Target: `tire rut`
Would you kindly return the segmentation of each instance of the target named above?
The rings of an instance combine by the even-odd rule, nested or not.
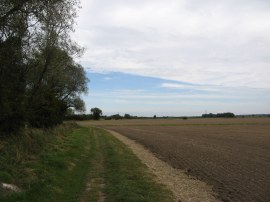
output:
[[[104,159],[103,152],[102,150],[100,141],[102,141],[98,138],[97,131],[93,128],[93,132],[96,150],[95,151],[94,159],[91,164],[90,169],[90,171],[87,177],[87,179],[84,191],[81,197],[80,202],[87,202],[91,201],[104,202],[105,200],[105,195],[103,191],[105,184],[103,177],[104,167]]]

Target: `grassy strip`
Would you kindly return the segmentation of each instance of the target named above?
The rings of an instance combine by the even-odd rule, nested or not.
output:
[[[172,201],[172,196],[170,192],[161,185],[155,182],[152,175],[146,171],[147,169],[133,153],[122,143],[107,132],[101,129],[91,128],[81,128],[71,132],[66,132],[71,129],[61,129],[46,132],[38,131],[33,131],[15,139],[6,140],[4,146],[0,150],[0,182],[12,183],[17,185],[24,190],[22,193],[8,193],[0,189],[0,201],[12,202],[17,201],[25,202],[60,201],[163,201]]]
[[[147,202],[152,201],[159,202],[173,201],[172,195],[170,191],[163,186],[154,181],[152,174],[147,171],[147,167],[137,158],[129,148],[110,134],[103,130],[97,129],[99,134],[98,138],[100,139],[101,146],[104,153],[104,161],[105,171],[104,175],[106,184],[105,191],[107,201],[143,201]]]
[[[64,134],[52,134],[52,132],[44,134],[37,134],[37,132],[30,138],[22,137],[16,142],[8,142],[4,149],[0,150],[5,154],[2,159],[0,172],[8,174],[12,178],[8,181],[0,177],[0,181],[16,184],[24,190],[22,193],[14,194],[8,194],[4,192],[0,192],[0,201],[25,201],[29,202],[34,201],[78,201],[85,186],[86,176],[91,165],[90,159],[92,158],[95,143],[89,135],[89,130],[84,128],[85,129],[78,129],[71,133],[63,130]],[[10,163],[9,161],[13,161],[13,154],[8,148],[10,147],[15,148],[19,146],[20,148],[16,151],[22,154],[20,155],[25,157],[19,162],[14,162]],[[39,150],[27,151],[31,146],[37,145],[36,139],[39,135],[42,141]],[[32,140],[32,145],[28,143]]]

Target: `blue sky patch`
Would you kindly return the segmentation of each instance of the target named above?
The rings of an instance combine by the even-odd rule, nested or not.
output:
[[[265,113],[265,108],[269,109],[267,101],[270,97],[268,92],[266,96],[266,90],[262,89],[231,88],[219,86],[201,85],[162,79],[122,73],[117,72],[109,73],[97,73],[87,72],[87,75],[90,80],[88,84],[89,89],[89,93],[82,98],[86,101],[87,114],[92,107],[100,107],[105,115],[110,115],[118,113],[122,115],[126,113],[139,116],[151,116],[155,115],[162,116],[185,116],[200,115],[206,112],[216,113],[229,111],[238,114],[261,113]],[[261,99],[263,95],[266,99]]]

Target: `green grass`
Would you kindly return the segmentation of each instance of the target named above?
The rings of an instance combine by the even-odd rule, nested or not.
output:
[[[85,178],[89,170],[91,155],[91,149],[89,149],[92,143],[89,134],[88,129],[78,129],[71,133],[54,135],[52,134],[44,134],[42,138],[46,143],[42,146],[40,146],[40,150],[29,152],[24,151],[24,149],[20,148],[17,152],[20,156],[31,155],[31,160],[21,157],[21,163],[17,165],[14,163],[9,164],[9,160],[6,159],[6,167],[2,166],[1,167],[0,173],[7,173],[12,176],[13,180],[8,181],[17,185],[25,191],[19,194],[5,194],[2,190],[2,195],[0,191],[0,201],[30,201],[77,201],[85,185]],[[11,147],[16,148],[19,144],[22,148],[22,140]],[[12,158],[8,152],[4,158]],[[0,182],[6,182],[5,179],[0,177]],[[35,134],[33,138],[37,138]]]
[[[153,177],[147,170],[146,166],[142,164],[140,160],[122,143],[118,140],[111,136],[109,133],[99,129],[98,131],[100,135],[99,136],[104,154],[105,159],[104,164],[106,172],[104,174],[105,179],[106,183],[105,192],[108,199],[107,201],[137,201],[146,202],[151,201],[156,202],[161,201],[159,202],[173,201],[171,193],[167,189],[161,185],[153,181]]]
[[[74,129],[66,126],[52,131],[45,132],[36,130],[24,133],[22,136],[5,140],[1,142],[5,146],[0,149],[0,182],[12,183],[17,185],[23,189],[23,193],[13,194],[0,190],[0,201],[12,202],[17,201],[25,202],[60,201],[96,201],[103,199],[106,201],[173,201],[171,192],[161,185],[155,182],[152,175],[148,172],[146,166],[142,164],[138,158],[122,143],[107,132],[101,129],[93,128],[80,128]],[[67,132],[73,129],[73,132]]]

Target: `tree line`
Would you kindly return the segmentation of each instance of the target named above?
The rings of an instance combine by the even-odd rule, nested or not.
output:
[[[122,116],[119,114],[115,114],[108,116],[101,114],[103,113],[102,110],[96,107],[90,109],[90,114],[75,114],[73,110],[70,110],[68,114],[66,115],[65,119],[68,120],[98,120],[102,119],[107,120],[115,119],[113,120],[128,119],[133,119],[144,118],[142,117],[133,116],[129,114],[124,114],[124,116]]]
[[[119,114],[115,114],[107,116],[102,114],[103,113],[102,110],[96,107],[90,109],[90,114],[75,114],[74,110],[67,110],[69,111],[66,116],[65,119],[68,120],[80,120],[78,121],[85,120],[97,120],[101,119],[108,120],[112,120],[131,119],[169,119],[173,119],[180,118],[184,120],[186,120],[189,118],[185,116],[183,117],[172,117],[166,116],[158,117],[155,115],[152,117],[139,116],[135,116],[125,113],[123,116]]]
[[[0,132],[1,134],[14,132],[25,125],[44,128],[52,127],[62,122],[69,108],[82,111],[84,110],[84,103],[80,97],[81,94],[87,92],[87,84],[88,80],[82,66],[75,62],[74,58],[78,57],[83,53],[83,49],[78,46],[71,38],[70,33],[74,31],[73,26],[80,4],[79,0],[1,0],[0,3],[0,106]]]
[[[202,117],[205,118],[231,118],[235,117],[235,114],[230,112],[225,112],[227,113],[219,113],[215,114],[211,113],[207,114],[202,114]]]

